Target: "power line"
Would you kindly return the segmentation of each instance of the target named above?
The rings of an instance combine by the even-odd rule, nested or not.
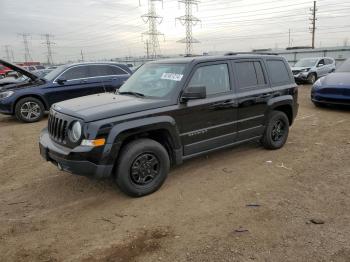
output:
[[[162,23],[163,19],[163,17],[158,15],[156,11],[155,2],[161,2],[163,6],[163,0],[148,0],[148,12],[145,14],[141,16],[142,20],[146,23],[148,23],[149,28],[147,32],[142,33],[142,36],[146,35],[150,47],[150,51],[148,55],[150,54],[151,58],[154,59],[160,54],[160,47],[159,43],[158,36],[162,35],[165,36],[160,32],[158,31],[157,26],[158,25]]]
[[[194,26],[200,22],[200,19],[197,18],[192,15],[192,9],[193,5],[196,5],[197,7],[200,2],[199,0],[178,0],[179,4],[182,4],[181,3],[185,5],[185,15],[177,18],[175,19],[180,21],[180,23],[186,27],[186,37],[183,39],[178,41],[181,43],[185,43],[186,45],[186,49],[185,53],[187,57],[193,54],[193,43],[199,43],[198,39],[193,38],[193,26]]]
[[[48,34],[44,34],[41,36],[45,38],[45,40],[44,44],[46,45],[47,49],[47,63],[49,64],[53,64],[53,58],[52,53],[53,55],[52,49],[52,45],[54,44],[51,40],[50,38],[53,38],[53,35]]]

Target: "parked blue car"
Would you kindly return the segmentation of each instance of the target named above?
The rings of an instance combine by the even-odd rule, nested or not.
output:
[[[39,121],[54,103],[74,98],[98,93],[109,92],[113,92],[117,89],[128,79],[132,72],[126,65],[114,63],[79,63],[60,66],[49,73],[42,78],[22,68],[2,60],[0,60],[0,64],[10,68],[27,77],[25,81],[0,87],[0,113],[10,115],[14,115],[19,120],[25,122],[34,122]]]
[[[316,81],[312,88],[311,95],[311,100],[316,106],[320,106],[329,104],[344,105],[350,105],[350,59],[348,59],[333,73],[321,78]]]

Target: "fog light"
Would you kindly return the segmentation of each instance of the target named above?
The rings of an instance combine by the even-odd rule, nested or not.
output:
[[[90,140],[82,140],[81,145],[84,146],[97,147],[105,145],[105,140],[103,137],[102,139]]]

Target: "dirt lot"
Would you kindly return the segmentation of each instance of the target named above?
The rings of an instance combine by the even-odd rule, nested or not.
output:
[[[23,125],[8,117],[0,116],[0,261],[309,261],[350,261],[350,111],[326,108],[315,108],[309,100],[310,86],[300,86],[300,110],[297,120],[291,130],[288,143],[283,149],[276,151],[266,151],[254,143],[212,154],[192,160],[173,170],[161,190],[150,196],[138,199],[127,198],[109,181],[95,181],[58,171],[52,164],[44,162],[39,155],[37,141],[40,130],[46,125],[46,119],[39,123]]]

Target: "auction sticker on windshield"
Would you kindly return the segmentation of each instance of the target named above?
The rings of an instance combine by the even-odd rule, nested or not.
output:
[[[163,73],[161,77],[161,79],[168,80],[177,81],[181,81],[183,76],[182,74],[170,73]]]

